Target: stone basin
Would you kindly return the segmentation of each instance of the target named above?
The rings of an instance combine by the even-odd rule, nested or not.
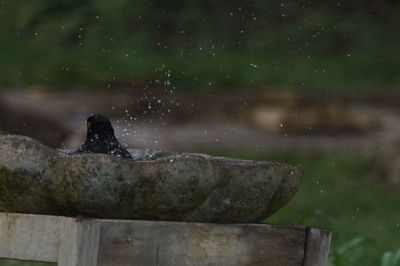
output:
[[[56,151],[33,139],[24,136],[2,135],[0,139],[0,211],[7,212],[93,217],[99,218],[212,222],[232,223],[237,222],[260,222],[282,207],[296,192],[300,184],[300,178],[298,169],[282,163],[241,160],[190,153],[175,153],[146,150],[130,150],[134,159],[124,159],[102,154],[88,154],[72,155],[64,151]]]

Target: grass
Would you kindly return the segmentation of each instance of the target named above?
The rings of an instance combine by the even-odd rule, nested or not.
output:
[[[333,230],[333,236],[330,262],[332,266],[353,266],[400,265],[398,256],[400,251],[400,213],[398,209],[400,201],[400,193],[396,190],[388,188],[371,177],[373,170],[371,162],[367,160],[354,155],[344,154],[329,155],[325,154],[282,154],[274,156],[265,154],[253,154],[223,153],[219,152],[218,155],[231,156],[244,159],[271,160],[288,163],[300,167],[303,175],[303,182],[298,192],[286,206],[265,221],[269,223],[288,224],[299,224],[327,228]]]
[[[40,262],[29,261],[25,261],[9,259],[4,259],[0,258],[0,266],[55,266],[58,264],[54,263]]]
[[[43,85],[67,89],[75,86],[110,89],[109,84],[127,87],[133,82],[140,86],[166,82],[180,90],[197,90],[206,91],[242,89],[288,89],[325,95],[337,92],[346,93],[378,92],[383,88],[395,90],[400,84],[397,24],[400,5],[381,2],[380,9],[375,15],[376,5],[362,1],[345,1],[338,6],[333,2],[327,6],[316,3],[304,5],[303,1],[288,0],[284,3],[256,0],[245,4],[239,0],[201,4],[197,1],[188,1],[171,4],[156,0],[148,1],[134,1],[118,0],[118,4],[111,5],[105,0],[68,1],[55,0],[51,1],[26,1],[18,4],[14,1],[3,1],[0,10],[0,68],[0,86],[13,88]],[[282,16],[287,10],[290,14]]]

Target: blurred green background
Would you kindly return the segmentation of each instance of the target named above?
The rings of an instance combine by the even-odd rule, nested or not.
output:
[[[220,89],[244,89],[270,87],[303,90],[322,90],[322,92],[342,90],[370,90],[393,89],[400,84],[398,68],[400,63],[399,44],[400,6],[397,0],[341,1],[280,1],[182,0],[166,1],[86,0],[22,1],[4,0],[0,3],[0,53],[1,63],[0,83],[8,87],[22,86],[34,84],[49,84],[56,87],[65,87],[69,85],[102,86],[119,85],[128,86],[133,82],[141,84],[151,81],[170,82],[182,89],[208,89],[211,85]]]
[[[400,127],[399,91],[400,85],[400,0],[335,1],[187,0],[135,0],[81,0],[25,1],[1,0],[0,7],[0,131],[34,137],[54,147],[76,148],[83,136],[82,122],[90,112],[101,112],[111,117],[115,123],[121,123],[119,135],[129,146],[202,152],[245,159],[271,160],[289,163],[302,169],[304,181],[297,195],[280,211],[265,221],[269,223],[299,224],[330,228],[333,232],[330,266],[400,266],[400,166]],[[0,265],[29,265],[10,261],[0,260]],[[133,135],[124,135],[126,130]]]

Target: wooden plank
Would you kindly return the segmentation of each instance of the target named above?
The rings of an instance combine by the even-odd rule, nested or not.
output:
[[[57,262],[59,246],[59,241],[60,223],[63,217],[36,215],[4,213],[0,213],[0,257],[13,259],[17,259],[37,261]]]
[[[290,226],[259,224],[216,224],[152,221],[106,220],[94,219],[79,219],[54,216],[0,213],[0,257],[37,261],[57,262],[61,266],[106,266],[161,265],[165,266],[202,265],[240,265],[319,266],[326,265],[328,258],[331,236],[330,231],[322,229]]]
[[[302,265],[304,258],[304,244],[306,240],[306,231],[304,227],[261,225],[239,224],[210,224],[167,222],[133,221],[102,221],[98,266],[128,266],[138,265],[142,266],[153,265],[173,266],[188,265],[207,265],[211,266],[230,265],[245,265],[298,266]]]
[[[83,220],[71,218],[66,218],[62,220],[61,233],[61,242],[59,251],[58,262],[58,266],[97,266],[97,261],[100,233],[100,224],[98,220]]]
[[[305,245],[305,249],[304,266],[323,266],[327,265],[330,247],[332,233],[328,230],[313,228],[307,228],[307,240]]]

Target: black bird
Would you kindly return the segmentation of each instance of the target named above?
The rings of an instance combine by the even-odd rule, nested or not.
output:
[[[113,128],[109,119],[101,115],[92,115],[86,120],[87,128],[87,137],[85,143],[74,153],[98,153],[107,154],[119,157],[128,158],[132,158],[131,154],[120,144],[115,136]]]

